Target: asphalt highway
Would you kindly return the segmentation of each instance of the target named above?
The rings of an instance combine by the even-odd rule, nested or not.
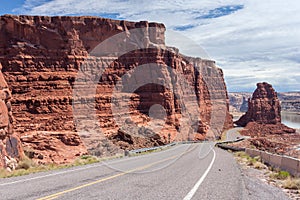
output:
[[[141,199],[168,199],[172,200],[181,199],[187,200],[192,199],[273,199],[288,199],[280,190],[245,177],[231,154],[225,151],[215,148],[213,144],[207,143],[197,143],[195,144],[182,144],[163,151],[134,157],[128,157],[89,165],[54,171],[33,174],[25,176],[5,179],[0,179],[0,199],[24,200],[29,199],[63,199],[67,200],[74,199],[126,199],[130,200]]]

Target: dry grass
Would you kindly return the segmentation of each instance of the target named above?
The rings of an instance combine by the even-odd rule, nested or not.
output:
[[[283,191],[292,199],[295,200],[300,200],[299,198],[300,190],[300,178],[293,177],[290,173],[286,171],[282,171],[280,168],[269,166],[268,167],[262,163],[260,158],[258,157],[252,158],[244,152],[237,152],[233,155],[235,155],[237,161],[244,166],[255,169],[259,169],[261,173],[261,176],[264,177],[264,180],[267,180],[268,183],[279,188],[284,189]]]
[[[266,165],[261,162],[261,158],[258,156],[253,158],[249,156],[249,155],[244,152],[237,152],[233,155],[235,155],[238,161],[243,163],[247,165],[247,166],[251,166],[255,168],[256,169],[266,169],[267,167]]]
[[[4,169],[0,169],[0,178],[6,178],[18,176],[27,175],[33,173],[41,172],[60,169],[68,168],[78,166],[86,165],[100,162],[102,161],[114,159],[123,157],[123,155],[121,154],[117,154],[117,155],[109,157],[99,158],[95,156],[88,155],[84,155],[76,159],[73,163],[60,165],[52,163],[50,164],[40,165],[36,163],[32,160],[27,157],[22,160],[19,162],[17,167],[15,171],[10,172]]]
[[[81,157],[76,159],[73,163],[61,165],[55,164],[38,165],[32,160],[27,157],[20,161],[15,171],[10,172],[4,169],[0,169],[0,178],[6,178],[18,176],[26,175],[28,174],[40,172],[52,170],[67,168],[77,166],[90,164],[98,162],[101,160],[94,156],[85,155]]]
[[[254,168],[257,169],[261,170],[262,169],[267,169],[266,165],[260,162],[255,162],[253,165]]]
[[[288,189],[293,189],[298,190],[296,189],[300,190],[300,179],[298,178],[294,178],[288,177],[283,183],[283,188]]]

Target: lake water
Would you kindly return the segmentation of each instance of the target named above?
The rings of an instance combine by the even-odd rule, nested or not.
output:
[[[300,114],[293,113],[289,113],[283,112],[281,114],[282,119],[282,123],[283,123],[288,126],[292,128],[300,129]]]

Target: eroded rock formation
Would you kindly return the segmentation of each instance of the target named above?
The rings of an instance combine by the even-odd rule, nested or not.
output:
[[[163,144],[173,140],[200,139],[219,136],[222,130],[232,126],[232,119],[228,112],[229,103],[222,70],[216,67],[214,61],[186,57],[178,53],[178,49],[166,47],[164,37],[165,28],[163,24],[156,23],[120,21],[93,17],[55,17],[33,16],[15,16],[7,15],[0,17],[0,60],[4,65],[3,72],[12,91],[13,99],[12,104],[14,116],[16,120],[15,131],[21,135],[21,140],[28,150],[37,159],[49,161],[59,154],[51,155],[52,150],[61,144],[65,133],[71,139],[78,131],[81,137],[75,141],[84,140],[88,149],[99,155],[107,155],[117,152],[121,149],[130,149]],[[137,127],[138,134],[128,135],[115,120],[116,115],[112,111],[112,95],[117,84],[126,77],[129,71],[148,63],[152,63],[166,68],[155,74],[156,79],[167,84],[171,83],[172,88],[163,87],[159,84],[151,83],[138,88],[134,91],[130,91],[122,84],[122,95],[128,97],[129,109],[127,113],[118,113],[118,115],[128,115],[128,126],[132,124]],[[181,74],[186,79],[196,96],[197,104],[200,113],[199,120],[190,134],[176,138],[176,134],[182,126],[180,122],[184,109],[181,105],[183,101],[175,95],[173,91],[179,91],[177,95],[181,97],[183,89],[174,75],[166,66],[170,67],[176,73]],[[107,55],[89,55],[100,43],[119,33],[126,33],[122,41],[115,41],[118,45],[122,42],[126,42],[126,48],[133,49],[142,42],[143,48],[131,51],[119,56],[112,53]],[[149,110],[155,104],[161,105],[166,111],[166,117],[159,134],[148,134],[146,125],[150,122]],[[92,75],[92,79],[99,80],[96,89],[96,95],[92,96],[86,95],[74,96],[73,91],[75,86],[81,87],[80,78],[86,80],[86,77],[78,77],[79,72]],[[87,119],[81,120],[80,116],[89,116],[92,120],[93,114],[100,123],[99,131]],[[80,103],[81,115],[76,114],[76,123],[72,106],[73,100]],[[77,155],[84,152],[81,147],[74,145],[72,151]],[[95,71],[100,67],[107,68],[101,75]],[[58,139],[60,144],[47,142],[51,138]],[[97,113],[90,113],[86,109],[95,107]],[[130,33],[130,30],[140,28],[137,35]],[[107,46],[107,53],[113,47]],[[219,126],[217,130],[208,128]],[[214,119],[223,118],[219,120],[211,120],[214,114]],[[194,104],[188,105],[195,108]]]
[[[78,157],[88,153],[86,148],[78,134],[74,132],[62,131],[33,131],[22,135],[21,139],[24,148],[28,157],[36,161],[41,164],[48,163],[64,164],[72,162]]]
[[[281,103],[281,111],[287,112],[300,113],[300,92],[278,92],[277,94],[279,99]],[[246,112],[248,109],[248,100],[251,96],[252,94],[244,92],[230,92],[229,95],[231,112]]]
[[[244,130],[240,131],[242,135],[250,136],[250,138],[235,145],[242,147],[252,148],[254,147],[260,150],[280,154],[282,154],[298,158],[300,158],[300,154],[298,150],[297,151],[300,140],[299,133],[296,133],[296,130],[289,127],[281,123],[281,109],[279,100],[277,94],[273,88],[271,84],[265,83],[258,83],[257,88],[253,94],[251,100],[249,97],[248,104],[248,111],[235,123],[241,126],[245,126]]]
[[[13,170],[17,166],[17,162],[22,159],[24,155],[20,140],[18,135],[13,133],[13,121],[11,101],[11,93],[1,71],[2,66],[0,62],[0,168],[6,168],[9,170]]]
[[[265,82],[257,84],[257,88],[254,92],[251,99],[248,100],[248,110],[245,115],[243,115],[236,123],[235,121],[236,124],[241,126],[245,126],[250,122],[255,122],[263,124],[274,124],[281,123],[281,108],[279,100],[277,96],[277,94],[271,85]]]

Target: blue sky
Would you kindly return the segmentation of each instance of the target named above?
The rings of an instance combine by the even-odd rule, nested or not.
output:
[[[13,13],[13,9],[20,7],[24,4],[24,0],[0,0],[1,4],[0,9],[0,13],[1,15],[9,13]]]
[[[201,46],[208,54],[211,59],[216,60],[217,64],[224,70],[226,80],[229,91],[253,91],[257,82],[266,81],[271,83],[279,91],[300,91],[300,2],[293,0],[219,0],[215,1],[209,0],[152,0],[151,2],[143,0],[28,0],[1,0],[0,14],[58,15],[90,15],[135,21],[147,20],[165,23],[169,32],[175,31],[180,34],[191,39],[196,44]],[[186,55],[200,56],[186,43],[177,41],[167,33],[167,39],[168,45],[176,45]]]

